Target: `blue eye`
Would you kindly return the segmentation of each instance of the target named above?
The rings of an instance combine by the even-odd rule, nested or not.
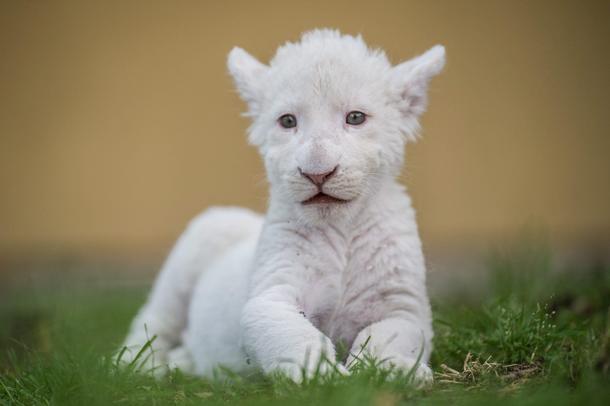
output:
[[[279,124],[283,127],[289,129],[289,128],[293,128],[297,126],[297,121],[296,117],[292,114],[285,114],[278,118],[278,120]]]
[[[365,122],[366,118],[366,114],[362,112],[358,111],[352,111],[347,114],[346,119],[346,123],[352,125],[359,125]]]

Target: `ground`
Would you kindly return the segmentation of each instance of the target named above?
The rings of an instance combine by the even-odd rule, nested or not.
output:
[[[387,373],[376,369],[374,360],[365,360],[353,368],[350,377],[315,378],[299,387],[282,377],[251,376],[212,381],[205,381],[175,372],[160,380],[136,371],[138,365],[125,369],[117,368],[110,357],[126,333],[128,324],[145,297],[146,287],[108,281],[99,275],[94,278],[54,272],[42,281],[33,279],[4,290],[0,302],[0,404],[15,405],[56,404],[60,405],[157,404],[250,404],[272,405],[311,404],[320,405],[483,404],[546,404],[610,404],[610,268],[606,265],[591,265],[555,270],[546,251],[527,250],[516,254],[495,256],[488,266],[489,280],[478,294],[465,296],[460,292],[433,298],[436,334],[432,362],[436,382],[428,388],[416,388],[409,384],[409,376],[399,376],[389,379]]]

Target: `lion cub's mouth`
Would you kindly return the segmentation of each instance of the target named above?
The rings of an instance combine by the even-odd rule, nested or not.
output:
[[[321,191],[312,197],[302,202],[303,205],[318,204],[332,204],[339,203],[339,204],[348,202],[348,200],[337,198],[326,194]]]

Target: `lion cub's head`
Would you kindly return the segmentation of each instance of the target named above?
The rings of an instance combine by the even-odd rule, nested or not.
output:
[[[286,44],[279,48],[269,65],[264,65],[239,47],[229,53],[228,66],[241,96],[248,104],[248,114],[254,122],[249,130],[249,141],[258,147],[265,162],[273,199],[287,207],[292,207],[305,217],[315,217],[323,213],[327,215],[361,205],[378,192],[381,185],[397,176],[402,166],[405,142],[415,138],[419,127],[417,118],[425,111],[428,82],[443,69],[445,58],[444,48],[437,45],[422,55],[395,66],[391,65],[383,51],[369,49],[360,36],[354,37],[331,30],[316,30],[304,34],[299,42]]]

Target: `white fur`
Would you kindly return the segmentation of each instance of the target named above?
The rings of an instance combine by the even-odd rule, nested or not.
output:
[[[133,323],[125,344],[132,350],[124,355],[129,361],[150,336],[156,335],[154,357],[148,358],[147,365],[167,365],[210,377],[220,365],[240,373],[256,367],[267,373],[279,370],[298,381],[313,374],[320,358],[335,359],[336,346],[347,346],[352,354],[340,364],[322,363],[322,373],[337,368],[342,373],[368,339],[364,352],[405,371],[415,367],[421,380],[432,378],[428,364],[432,337],[431,314],[425,283],[425,265],[413,209],[404,188],[395,181],[403,162],[405,142],[417,136],[419,115],[426,109],[428,83],[444,66],[444,48],[437,45],[423,55],[393,67],[382,51],[369,49],[361,39],[330,30],[317,30],[304,34],[300,41],[283,45],[267,67],[239,48],[232,49],[227,64],[253,121],[249,134],[251,143],[258,147],[264,160],[270,185],[269,209],[264,219],[246,209],[226,208],[211,209],[194,220],[175,247],[156,282],[150,298]],[[298,171],[316,174],[330,171],[337,166],[337,173],[323,185],[323,192],[349,202],[306,205],[301,203],[317,193],[316,187]],[[344,123],[347,112],[360,110],[369,116],[363,125],[353,126]],[[298,127],[285,130],[276,119],[286,113],[296,115]]]

